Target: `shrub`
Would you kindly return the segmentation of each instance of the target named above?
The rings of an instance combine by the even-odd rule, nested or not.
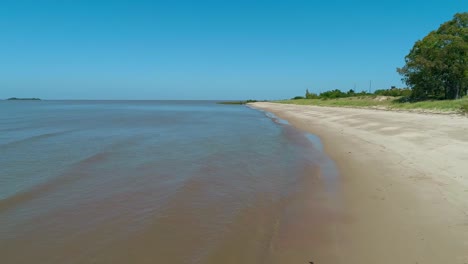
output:
[[[396,88],[392,87],[391,89],[379,89],[374,92],[375,95],[388,96],[398,97],[401,96],[405,97],[409,97],[413,94],[412,93],[411,89],[405,88]]]
[[[309,93],[307,94],[306,95],[306,99],[318,99],[320,98],[317,94],[313,93]]]
[[[293,98],[291,99],[293,100],[306,99],[302,96],[297,96]]]
[[[348,94],[341,91],[342,90],[334,89],[336,90],[327,91],[320,94],[320,98],[331,99],[337,98],[341,98],[348,97]]]

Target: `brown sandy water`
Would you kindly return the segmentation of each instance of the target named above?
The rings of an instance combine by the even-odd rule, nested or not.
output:
[[[333,240],[333,224],[341,220],[341,203],[337,175],[332,162],[324,155],[318,139],[298,131],[275,117],[246,107],[217,105],[212,102],[104,101],[45,101],[41,102],[2,102],[0,116],[0,257],[1,263],[308,263],[318,256],[334,254],[328,242]]]

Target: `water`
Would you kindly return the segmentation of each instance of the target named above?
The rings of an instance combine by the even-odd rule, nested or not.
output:
[[[337,206],[337,175],[332,163],[323,153],[318,139],[297,130],[275,116],[243,106],[221,105],[206,101],[0,101],[0,255],[3,263],[283,263],[293,260],[306,261],[324,243],[318,235],[335,213]]]

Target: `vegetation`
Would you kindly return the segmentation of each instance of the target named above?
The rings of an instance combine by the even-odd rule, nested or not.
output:
[[[308,89],[306,91],[305,96],[296,96],[290,100],[309,99],[333,99],[342,98],[359,97],[372,96],[376,95],[389,96],[398,97],[405,96],[409,97],[411,94],[411,90],[407,88],[399,88],[393,87],[389,89],[381,89],[377,90],[372,94],[364,91],[356,92],[352,89],[347,92],[342,92],[341,90],[337,89],[332,90],[323,92],[318,95],[314,93],[310,93]]]
[[[411,110],[415,109],[442,112],[459,112],[468,113],[468,12],[456,14],[453,19],[443,24],[436,30],[431,32],[423,39],[416,42],[410,52],[405,58],[405,65],[396,71],[402,75],[402,79],[410,88],[397,88],[393,86],[389,89],[380,89],[371,94],[364,91],[358,93],[352,89],[347,92],[337,89],[315,94],[306,90],[305,96],[298,96],[290,100],[278,101],[283,103],[306,105],[354,107],[368,107],[390,109],[402,109]]]
[[[346,93],[338,89],[328,91],[318,94],[312,93],[311,94],[307,88],[305,95],[306,96],[297,96],[291,99],[294,99],[292,100],[305,99],[328,99],[343,98],[355,96],[360,96],[369,95],[369,94],[365,92],[355,93],[355,91],[351,89]]]
[[[466,114],[468,114],[468,101],[467,101],[465,102],[464,102],[461,104],[460,111]]]
[[[328,99],[308,99],[288,100],[276,101],[280,103],[302,105],[328,106],[333,107],[344,107],[367,108],[372,108],[394,110],[427,111],[438,112],[454,112],[452,113],[459,112],[468,113],[468,97],[456,100],[429,100],[412,102],[414,101],[400,100],[404,97],[396,97],[372,95],[370,96],[359,96],[342,98]]]
[[[42,99],[36,98],[19,98],[13,97],[11,98],[6,99],[9,100],[40,100]]]
[[[401,97],[399,96],[407,97],[411,97],[412,92],[411,89],[407,88],[399,88],[393,87],[390,89],[386,89],[388,90],[382,89],[376,90],[374,93],[375,95],[386,96]]]
[[[308,99],[317,99],[320,97],[316,94],[312,93],[311,94],[307,88],[306,91],[305,98]]]
[[[245,101],[227,101],[217,102],[217,104],[234,105],[244,105],[244,104],[257,102],[257,100],[247,100]]]
[[[305,97],[301,96],[297,96],[293,98],[290,100],[294,100],[305,99]]]
[[[347,107],[345,106],[354,107],[361,107],[378,106],[380,103],[377,101],[371,99],[371,97],[349,97],[347,98],[323,99],[310,99],[288,100],[282,100],[277,102],[289,104],[305,105],[328,106],[338,106],[338,107],[342,106]]]
[[[456,14],[453,19],[443,24],[436,30],[431,32],[424,38],[416,42],[410,52],[405,58],[405,65],[397,70],[402,76],[407,85],[412,88],[412,97],[416,99],[457,99],[467,94],[468,86],[468,12]]]

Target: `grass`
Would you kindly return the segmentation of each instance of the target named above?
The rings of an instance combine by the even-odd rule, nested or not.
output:
[[[468,102],[466,99],[465,101],[467,101],[467,102],[463,102],[460,108],[460,111],[466,114],[468,114]]]
[[[466,95],[464,98],[456,100],[438,100],[430,101],[408,102],[401,102],[400,98],[385,97],[377,96],[363,96],[359,97],[353,97],[333,99],[307,99],[287,100],[275,101],[279,103],[302,105],[331,106],[332,107],[345,107],[368,108],[377,108],[395,110],[426,111],[439,112],[448,112],[446,113],[455,112],[468,113],[468,98]]]

